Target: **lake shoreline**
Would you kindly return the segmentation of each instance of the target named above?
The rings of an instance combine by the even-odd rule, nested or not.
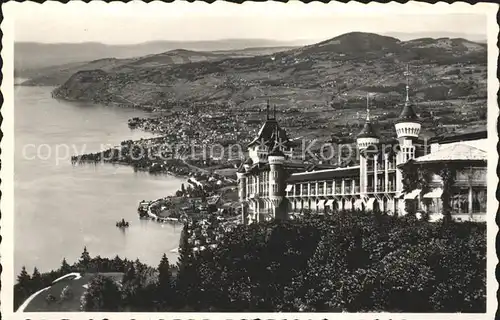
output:
[[[99,150],[102,143],[115,146],[124,140],[154,139],[157,135],[128,128],[127,120],[135,116],[144,116],[144,112],[139,110],[116,108],[89,104],[87,108],[85,103],[77,104],[52,99],[49,87],[37,87],[19,86],[15,94],[15,183],[14,197],[16,202],[14,231],[15,243],[28,243],[28,246],[15,246],[14,265],[16,275],[24,264],[30,272],[35,265],[42,272],[57,268],[62,260],[75,261],[85,245],[91,254],[106,257],[119,256],[130,259],[140,259],[152,265],[157,264],[165,252],[174,262],[177,255],[169,252],[177,247],[180,231],[178,227],[139,220],[137,214],[137,203],[143,199],[155,199],[174,194],[186,178],[167,174],[147,174],[142,170],[134,171],[132,167],[121,164],[106,166],[83,165],[75,167],[69,161],[57,164],[54,153],[42,160],[34,148],[24,155],[23,146],[30,144],[54,146],[72,144],[78,147],[85,145],[87,150]],[[116,228],[115,222],[123,218],[131,222],[130,227],[123,231]],[[147,252],[141,249],[146,246],[150,248]]]

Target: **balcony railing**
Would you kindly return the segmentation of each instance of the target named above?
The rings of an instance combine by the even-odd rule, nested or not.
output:
[[[327,188],[327,194],[332,194],[332,192],[333,188],[329,187],[331,188]]]
[[[360,193],[360,189],[359,185],[358,185],[354,187],[354,192],[355,194]]]
[[[374,187],[372,186],[367,186],[367,192],[373,192],[374,191]]]
[[[350,194],[352,190],[351,186],[346,186],[345,189],[345,191],[343,191],[347,194]]]
[[[341,188],[342,187],[336,187],[335,190],[335,194],[341,194],[342,193]]]

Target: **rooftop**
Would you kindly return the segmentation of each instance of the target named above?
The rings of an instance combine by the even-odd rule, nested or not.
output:
[[[412,122],[419,121],[419,118],[416,113],[413,107],[413,104],[406,102],[400,115],[397,121],[398,122]]]
[[[374,127],[372,123],[369,120],[365,122],[364,126],[361,131],[358,135],[357,138],[369,138],[367,137],[379,138],[379,136]]]
[[[450,134],[445,134],[431,138],[428,141],[429,144],[436,143],[442,143],[440,144],[466,141],[482,139],[486,139],[487,137],[487,131],[485,130],[477,130],[475,131],[458,133]]]
[[[284,146],[290,143],[285,130],[280,127],[276,119],[267,119],[259,131],[257,137],[250,142],[248,146],[254,146],[252,145],[263,143],[268,144],[273,142],[275,138],[275,132],[278,131],[278,139],[283,142]]]
[[[466,144],[460,143],[451,146],[415,159],[415,163],[428,163],[432,162],[453,161],[487,161],[487,152],[473,146]]]

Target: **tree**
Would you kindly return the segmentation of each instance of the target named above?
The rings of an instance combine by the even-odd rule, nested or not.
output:
[[[403,193],[407,193],[412,191],[419,187],[419,171],[417,165],[414,164],[413,160],[410,160],[402,166],[402,173]],[[406,213],[411,216],[415,216],[416,212],[415,204],[413,199],[405,199],[404,201],[405,209]]]
[[[169,262],[167,257],[164,253],[157,269],[159,273],[158,278],[158,289],[157,294],[159,299],[164,306],[169,303],[171,303],[172,293],[172,276]]]
[[[33,275],[32,274],[31,281],[31,286],[33,291],[35,291],[41,289],[43,285],[43,283],[40,272],[38,270],[35,266],[34,268]]]
[[[124,285],[129,282],[133,281],[136,279],[136,275],[135,268],[133,263],[129,263],[126,267],[124,274],[122,278],[122,284]]]
[[[158,267],[159,276],[158,277],[158,282],[160,286],[170,287],[171,283],[172,277],[170,269],[170,265],[167,257],[166,254],[163,254],[162,258]]]
[[[439,172],[443,182],[443,192],[441,196],[443,207],[443,214],[445,222],[449,222],[452,220],[451,213],[451,204],[452,188],[455,182],[456,170],[455,170],[447,165],[445,165]]]
[[[81,302],[81,311],[115,312],[120,310],[121,306],[121,294],[119,289],[115,282],[110,278],[99,275],[91,279],[88,285],[88,288],[82,297]]]
[[[189,236],[188,231],[188,227],[187,223],[184,223],[183,228],[180,235],[179,246],[179,252],[181,251],[183,246],[188,246],[188,240]]]
[[[18,285],[21,291],[27,293],[31,292],[31,278],[29,274],[27,272],[25,266],[23,266],[21,272],[18,276],[17,279]]]
[[[90,255],[87,250],[86,246],[85,246],[78,263],[82,272],[86,272],[88,269],[91,259]]]
[[[71,272],[71,268],[69,264],[67,262],[65,258],[63,258],[61,265],[60,272],[61,270],[62,275],[65,275]]]
[[[127,267],[124,275],[122,279],[122,290],[124,303],[132,310],[139,311],[146,311],[145,309],[150,303],[150,293],[155,289],[147,286],[147,267],[138,260],[134,262],[130,262]]]
[[[181,242],[179,246],[179,256],[177,264],[179,270],[176,279],[176,297],[178,305],[184,305],[189,304],[189,300],[192,295],[193,290],[197,290],[196,285],[197,272],[195,268],[193,252],[193,248],[188,239],[188,232],[189,228],[186,222],[183,228],[182,234],[186,235],[181,237]]]
[[[114,259],[111,262],[111,267],[113,271],[120,272],[124,272],[124,262],[117,254]]]

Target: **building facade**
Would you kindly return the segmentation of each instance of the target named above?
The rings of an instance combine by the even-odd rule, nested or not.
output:
[[[407,96],[400,115],[395,124],[396,138],[382,142],[370,117],[368,102],[366,121],[356,140],[356,146],[359,157],[358,164],[345,166],[321,165],[312,166],[292,161],[293,147],[284,129],[279,127],[276,117],[269,117],[269,106],[267,118],[258,135],[249,146],[249,157],[240,167],[237,172],[239,193],[244,224],[275,219],[288,219],[307,210],[313,213],[330,214],[343,210],[383,211],[392,214],[407,215],[409,203],[415,210],[428,213],[431,219],[438,219],[442,217],[442,206],[443,180],[439,175],[440,166],[453,168],[453,183],[451,202],[453,216],[457,219],[483,221],[486,213],[486,131],[460,135],[436,137],[426,141],[420,137],[421,122],[408,96],[408,85]],[[404,168],[410,164],[422,168],[431,168],[428,190],[415,189],[409,190],[404,184]]]

